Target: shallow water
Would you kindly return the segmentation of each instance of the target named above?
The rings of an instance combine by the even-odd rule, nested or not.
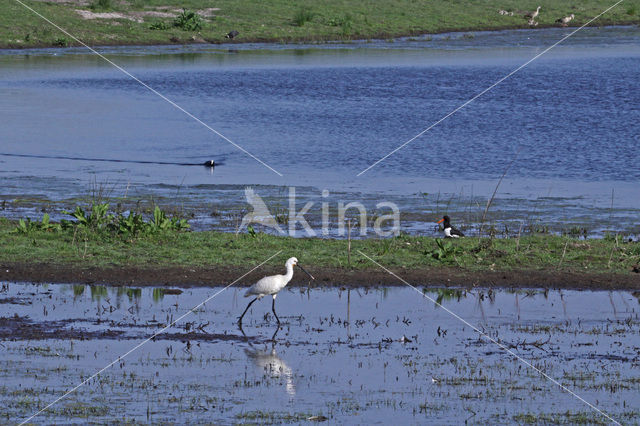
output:
[[[519,223],[537,221],[559,229],[583,225],[596,234],[606,229],[638,233],[636,218],[640,210],[640,169],[637,152],[640,135],[640,30],[636,27],[584,29],[359,178],[356,174],[555,42],[572,29],[462,33],[383,42],[316,45],[265,45],[126,47],[100,49],[110,58],[285,175],[281,178],[95,56],[79,48],[0,52],[1,153],[142,161],[199,162],[211,159],[225,163],[212,173],[203,167],[65,160],[0,155],[0,197],[11,202],[0,213],[5,216],[42,215],[30,205],[13,203],[17,198],[59,200],[88,196],[97,185],[113,196],[152,198],[183,205],[196,213],[195,226],[232,230],[233,214],[247,206],[242,189],[256,185],[258,194],[282,201],[286,186],[297,186],[299,209],[306,201],[323,202],[382,200],[397,202],[404,214],[403,230],[425,232],[425,225],[447,209],[466,224],[475,224],[506,165],[518,155],[501,186],[491,220],[517,227]],[[323,188],[331,192],[327,199],[320,197]]]
[[[408,287],[352,290],[293,288],[278,295],[277,310],[285,326],[278,332],[267,300],[256,302],[245,318],[244,330],[239,330],[235,322],[247,302],[239,288],[225,290],[176,325],[124,358],[117,358],[215,293],[221,288],[186,288],[179,294],[163,294],[163,289],[3,283],[0,299],[3,314],[0,320],[0,416],[9,423],[23,420],[114,360],[119,361],[34,420],[38,423],[139,422],[213,422],[224,425],[238,422],[299,423],[312,416],[326,416],[331,423],[462,423],[521,423],[532,416],[542,422],[604,421],[593,410],[505,352],[434,303],[440,303],[620,422],[637,423],[640,418],[640,344],[639,297],[637,293],[523,290],[513,291],[421,289],[424,298]]]

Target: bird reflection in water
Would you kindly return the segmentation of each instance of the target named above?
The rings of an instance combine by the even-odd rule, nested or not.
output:
[[[295,396],[296,391],[293,379],[293,370],[287,365],[285,361],[278,356],[275,348],[276,344],[275,338],[281,327],[277,327],[271,339],[272,344],[270,350],[265,343],[264,349],[255,348],[247,338],[250,347],[244,349],[246,355],[260,372],[272,378],[284,379],[287,394],[292,398]],[[240,330],[245,337],[247,337],[241,326]]]

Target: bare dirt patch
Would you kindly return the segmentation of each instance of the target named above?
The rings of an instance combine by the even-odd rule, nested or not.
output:
[[[206,9],[201,9],[197,11],[198,14],[204,17],[212,17],[216,15],[215,11],[216,12],[220,11],[220,8],[204,8]]]
[[[169,18],[173,19],[183,11],[180,9],[158,8],[158,10],[138,11],[133,11],[125,13],[121,12],[93,12],[89,10],[81,9],[76,9],[75,12],[79,14],[82,18],[87,20],[100,19],[124,19],[139,23],[145,22],[145,18]],[[215,16],[214,12],[219,11],[219,8],[205,8],[207,9],[198,10],[197,13],[204,18],[209,18]],[[57,1],[62,3],[62,0],[57,0]]]
[[[87,20],[100,19],[125,19],[140,23],[145,22],[142,18],[117,12],[98,12],[98,13],[80,9],[76,9],[75,12],[79,14],[82,18]]]
[[[85,6],[87,6],[91,3],[87,0],[35,0],[35,1],[51,3],[59,4],[64,5]]]
[[[157,13],[165,13],[171,16],[166,17],[174,17],[183,12],[183,9],[178,9],[174,7],[170,6],[159,6],[154,8]],[[194,10],[197,14],[205,18],[215,17],[217,12],[221,10],[220,8],[206,8],[202,9]]]
[[[178,13],[176,12],[154,11],[137,11],[133,12],[130,12],[129,14],[136,17],[143,18],[147,17],[160,18],[174,18],[176,17]]]

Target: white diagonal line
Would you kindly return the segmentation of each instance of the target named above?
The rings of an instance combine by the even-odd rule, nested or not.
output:
[[[43,408],[23,421],[18,425],[23,425],[25,424],[38,415],[69,395],[88,382],[139,348],[167,330],[184,318],[205,304],[252,272],[257,269],[282,252],[282,250],[280,250],[244,274],[222,289],[210,296],[202,302],[190,309],[184,314],[171,323],[155,333],[134,347],[124,354],[118,357],[113,361],[88,378],[83,381]]]
[[[587,401],[547,374],[542,371],[501,343],[491,337],[452,311],[418,289],[361,251],[357,250],[360,254],[406,285],[414,290],[463,323],[471,328],[485,338],[510,354],[524,364],[537,372],[558,386],[562,389],[587,405],[610,421],[620,426],[621,424],[594,405]]]
[[[445,120],[459,111],[503,82],[558,45],[575,34],[607,12],[625,0],[620,0],[602,12],[555,43],[548,47],[538,54],[494,83],[441,118],[418,134],[396,148],[357,174],[357,178],[384,160],[409,144]]]
[[[35,14],[60,31],[82,45],[120,71],[131,78],[162,99],[180,111],[229,143],[252,158],[278,175],[282,177],[283,175],[278,171],[227,137],[204,122],[182,107],[133,75],[125,69],[112,61],[76,37],[24,3],[20,0],[14,0],[18,3]]]

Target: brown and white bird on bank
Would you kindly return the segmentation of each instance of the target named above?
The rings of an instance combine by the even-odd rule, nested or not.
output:
[[[525,18],[530,18],[528,19],[533,20],[537,17],[538,17],[541,7],[542,6],[538,6],[536,10],[537,11],[530,12],[524,15]]]
[[[464,234],[459,230],[451,226],[449,215],[446,215],[436,223],[443,223],[445,238],[455,238],[464,237]]]
[[[574,19],[574,14],[570,14],[572,15],[566,16],[564,17],[556,20],[556,23],[561,23],[563,27],[564,26],[568,26],[567,25],[570,21]]]

